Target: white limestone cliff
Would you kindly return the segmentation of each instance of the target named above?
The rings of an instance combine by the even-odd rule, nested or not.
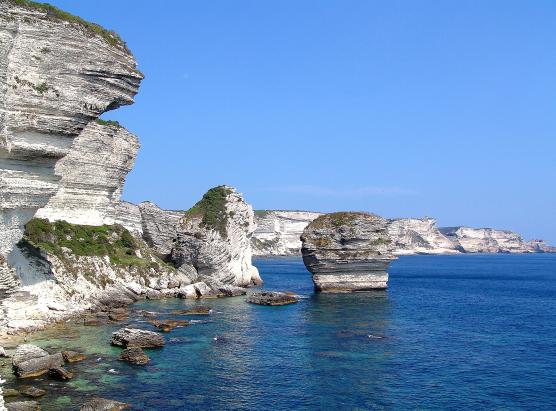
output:
[[[170,255],[177,235],[177,231],[178,223],[185,214],[185,211],[166,210],[162,209],[155,204],[147,201],[139,204],[139,209],[141,217],[143,238],[156,252],[162,256],[166,257]]]
[[[458,244],[453,242],[441,233],[436,224],[436,220],[429,218],[401,218],[389,220],[388,227],[388,232],[394,247],[394,254],[399,255],[426,254],[452,254],[460,252]]]
[[[255,220],[256,228],[252,238],[253,255],[257,256],[272,255],[300,255],[301,243],[300,236],[306,226],[322,214],[317,212],[295,211],[263,210],[255,210]]]
[[[73,224],[90,225],[95,226],[109,224],[120,223],[133,231],[137,230],[136,223],[132,219],[134,208],[130,205],[122,204],[120,200],[121,192],[127,175],[133,166],[139,149],[139,139],[124,128],[117,125],[106,125],[92,120],[75,140],[69,153],[55,165],[55,174],[61,176],[57,193],[50,199],[46,206],[37,211],[36,217],[45,218],[51,221],[63,220]]]
[[[527,241],[523,240],[522,236],[514,232],[506,230],[498,230],[490,228],[450,227],[444,227],[439,230],[465,253],[526,253],[555,252],[556,248],[548,246],[541,240],[535,240]]]
[[[194,267],[201,281],[210,282],[217,282],[236,286],[245,287],[262,283],[257,268],[252,265],[251,237],[255,229],[253,209],[234,188],[226,186],[219,186],[208,191],[199,202],[182,217],[178,226],[177,238],[172,251],[172,259],[177,267],[188,265]]]
[[[59,177],[55,173],[56,163],[70,152],[73,141],[90,122],[104,112],[132,103],[143,75],[137,70],[135,59],[120,39],[107,31],[78,19],[69,20],[52,7],[0,0],[0,254],[10,261],[13,248],[22,237],[24,224],[57,192]]]

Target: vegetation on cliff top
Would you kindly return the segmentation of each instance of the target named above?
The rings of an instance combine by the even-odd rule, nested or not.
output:
[[[78,24],[86,29],[91,33],[99,35],[103,38],[110,44],[114,46],[117,45],[127,48],[126,44],[116,32],[106,29],[98,24],[89,22],[77,16],[71,14],[47,3],[41,3],[30,0],[8,0],[11,2],[20,6],[29,8],[45,12],[47,17],[67,21],[71,23]]]
[[[123,265],[145,266],[150,264],[149,260],[137,256],[136,251],[140,249],[138,242],[125,227],[117,225],[89,226],[85,225],[76,225],[63,221],[50,222],[45,219],[34,218],[27,223],[25,227],[24,239],[32,245],[60,257],[64,257],[62,247],[69,249],[75,256],[108,256],[112,264]]]
[[[223,238],[227,237],[226,225],[229,217],[226,208],[227,196],[232,192],[227,186],[217,186],[209,190],[203,195],[202,199],[186,212],[185,217],[202,217],[201,223],[204,227],[218,231]]]
[[[123,127],[118,121],[114,120],[106,120],[99,118],[97,118],[96,121],[99,125],[110,126],[121,128]]]

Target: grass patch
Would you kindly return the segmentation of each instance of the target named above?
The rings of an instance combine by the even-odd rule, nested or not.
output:
[[[227,232],[226,227],[229,215],[226,211],[226,205],[227,197],[232,191],[225,186],[220,186],[209,189],[203,196],[201,200],[185,213],[185,217],[201,217],[202,219],[201,223],[204,227],[218,231],[223,238],[227,238]]]
[[[46,13],[47,18],[57,19],[80,25],[82,27],[86,29],[89,33],[101,36],[105,40],[110,44],[114,46],[118,45],[127,49],[127,47],[125,43],[115,31],[108,30],[97,24],[89,22],[77,16],[71,14],[47,3],[40,3],[29,0],[8,0],[12,3],[24,7],[40,11]]]

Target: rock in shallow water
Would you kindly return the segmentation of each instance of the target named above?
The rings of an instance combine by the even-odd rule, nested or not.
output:
[[[20,401],[22,402],[17,402],[7,403],[6,406],[6,410],[9,411],[40,411],[41,409],[39,403],[35,401]]]
[[[85,403],[80,409],[80,411],[117,411],[126,409],[131,407],[129,406],[131,405],[113,400],[101,398],[97,397],[90,400]]]
[[[247,299],[247,302],[254,304],[262,305],[277,306],[285,305],[297,303],[299,301],[298,297],[292,294],[283,292],[259,292],[251,294]]]
[[[151,360],[144,352],[141,348],[137,347],[127,348],[123,350],[119,357],[119,360],[129,362],[133,364],[142,365],[146,364]]]
[[[25,387],[20,390],[21,394],[28,397],[34,398],[38,398],[44,396],[46,393],[46,391],[42,389],[35,387]]]
[[[112,334],[112,345],[121,346],[126,348],[130,347],[153,348],[162,347],[164,344],[164,340],[163,336],[155,332],[137,329],[125,328],[117,331]]]
[[[29,344],[24,344],[17,347],[16,351],[12,360],[14,372],[19,378],[26,378],[39,376],[47,373],[50,368],[55,368],[64,365],[64,360],[61,353],[51,354],[40,348]]]
[[[83,354],[78,352],[72,351],[63,351],[62,354],[65,361],[69,363],[73,363],[85,360],[87,357]]]
[[[157,320],[150,321],[155,327],[164,332],[169,332],[178,327],[182,327],[190,325],[189,324],[189,322],[185,320],[163,320],[165,321]]]
[[[51,368],[49,371],[49,376],[54,379],[65,381],[73,378],[73,373],[69,371],[63,367],[54,367],[56,368]]]
[[[323,215],[317,218],[306,227],[301,238],[303,259],[307,268],[313,275],[313,281],[317,291],[338,292],[365,291],[375,289],[383,289],[387,287],[388,275],[386,271],[390,263],[394,259],[392,243],[387,231],[388,223],[386,219],[372,214],[359,212],[342,212]]]

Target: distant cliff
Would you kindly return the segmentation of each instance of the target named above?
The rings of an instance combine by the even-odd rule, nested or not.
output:
[[[394,255],[431,254],[484,253],[531,253],[556,252],[556,248],[548,246],[541,240],[524,241],[520,235],[512,232],[490,229],[477,229],[464,227],[446,228],[438,228],[434,219],[428,218],[402,218],[388,220],[388,232],[394,246]],[[278,211],[266,210],[255,212],[255,221],[257,225],[252,241],[254,255],[260,256],[283,255],[300,255],[301,243],[299,238],[307,225],[322,213],[299,211]]]
[[[490,228],[450,227],[439,228],[443,234],[461,249],[462,252],[471,253],[531,253],[556,252],[556,247],[547,246],[542,240],[536,240],[526,241],[518,234],[514,232],[505,230],[497,230]]]

